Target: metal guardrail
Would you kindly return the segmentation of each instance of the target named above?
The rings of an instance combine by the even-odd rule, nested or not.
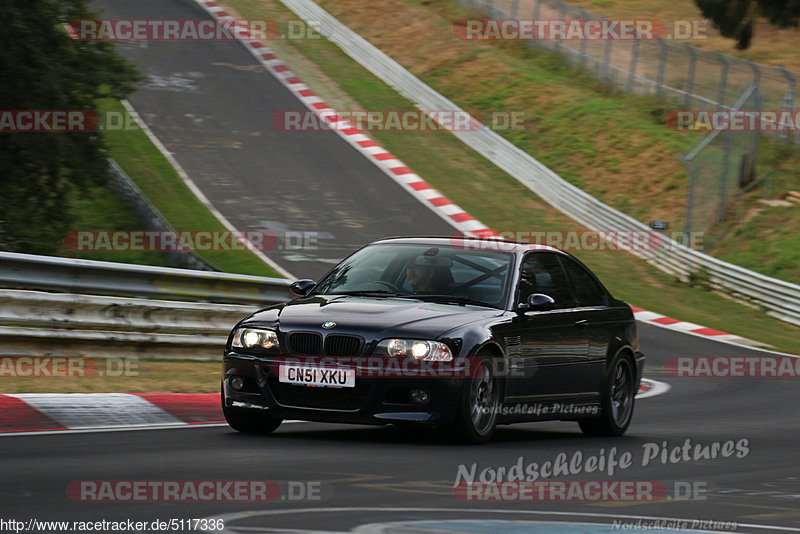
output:
[[[227,335],[236,323],[257,309],[290,299],[289,280],[232,274],[0,252],[0,287],[7,289],[0,290],[0,356],[32,356],[95,357],[216,360],[220,358]]]
[[[234,304],[265,305],[284,301],[289,298],[289,280],[254,276],[88,260],[63,258],[4,252],[0,252],[0,287],[102,295],[109,295]]]
[[[477,131],[453,131],[454,135],[471,148],[512,176],[555,208],[588,228],[604,230],[650,231],[645,225],[605,204],[569,183],[531,156],[519,149],[490,129],[484,128]],[[744,300],[763,309],[770,315],[800,326],[800,286],[766,276],[716,259],[665,238],[663,246],[656,250],[633,251],[662,271],[687,279],[692,272],[707,271],[711,286],[727,294]],[[324,36],[337,45],[349,56],[414,103],[422,110],[461,110],[455,104],[434,90],[366,40],[348,28],[311,0],[280,0],[290,9],[308,24],[321,30]]]

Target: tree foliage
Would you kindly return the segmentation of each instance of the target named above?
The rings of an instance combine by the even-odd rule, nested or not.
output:
[[[714,21],[723,36],[736,39],[738,49],[748,49],[753,36],[755,14],[759,13],[767,18],[771,24],[781,28],[797,26],[800,15],[800,0],[694,0],[705,17]]]
[[[3,0],[0,4],[0,19],[5,24],[0,36],[0,71],[4,74],[0,87],[0,109],[9,110],[94,110],[96,99],[110,95],[120,98],[130,93],[139,75],[132,65],[113,51],[111,43],[72,40],[62,25],[76,19],[97,18],[88,8],[86,0]],[[50,253],[69,229],[71,219],[65,196],[73,188],[85,188],[105,182],[107,175],[105,147],[99,131],[87,132],[0,132],[0,249],[36,253]]]

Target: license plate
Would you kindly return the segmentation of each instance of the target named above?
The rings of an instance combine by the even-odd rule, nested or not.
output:
[[[280,364],[278,377],[280,382],[298,385],[325,387],[355,387],[355,369],[330,368],[284,364]]]

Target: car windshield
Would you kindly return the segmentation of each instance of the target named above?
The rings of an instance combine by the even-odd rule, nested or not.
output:
[[[324,277],[313,290],[312,294],[344,294],[370,296],[403,297],[440,302],[501,307],[504,302],[513,262],[511,254],[506,252],[471,250],[456,246],[382,243],[365,247],[343,261]]]

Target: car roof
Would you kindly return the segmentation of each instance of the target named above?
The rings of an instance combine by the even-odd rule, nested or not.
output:
[[[508,241],[498,237],[477,237],[454,235],[449,237],[439,236],[407,236],[385,237],[370,244],[380,244],[389,243],[421,245],[462,247],[468,250],[493,250],[520,253],[530,251],[546,251],[567,254],[563,251],[551,246],[532,243],[524,243]]]

